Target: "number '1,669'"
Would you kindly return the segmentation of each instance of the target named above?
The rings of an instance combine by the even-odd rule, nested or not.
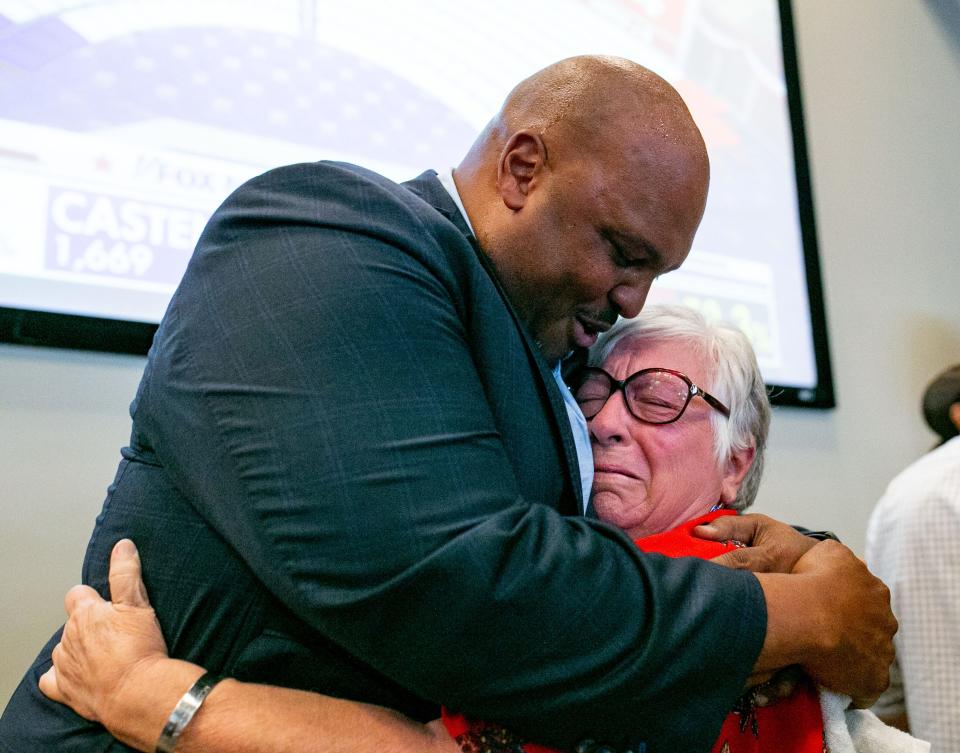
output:
[[[100,238],[78,243],[69,234],[57,233],[55,237],[55,264],[57,268],[79,273],[109,274],[122,276],[141,277],[146,274],[153,262],[154,253],[150,246],[142,243],[129,243],[122,241],[106,241]]]

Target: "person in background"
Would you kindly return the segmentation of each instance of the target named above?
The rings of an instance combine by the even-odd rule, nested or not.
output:
[[[939,436],[939,445],[894,477],[872,513],[867,530],[866,557],[869,569],[888,584],[900,629],[895,639],[896,658],[891,668],[891,683],[874,708],[878,715],[917,736],[930,741],[934,751],[960,751],[960,436],[960,364],[950,367],[934,378],[924,392],[922,410],[927,423]]]
[[[736,549],[736,544],[695,537],[693,529],[746,509],[754,501],[760,481],[771,410],[751,344],[739,329],[710,324],[690,308],[656,305],[602,335],[574,393],[589,423],[596,471],[592,499],[598,518],[623,530],[643,552],[710,559]],[[443,722],[449,737],[435,723],[421,727],[379,709],[322,697],[304,698],[273,688],[250,689],[231,683],[214,690],[209,703],[179,744],[181,752],[236,753],[250,746],[261,753],[284,750],[287,745],[299,751],[324,751],[433,753],[456,750],[452,737],[464,752],[523,751],[527,753],[549,753],[549,749],[523,740],[502,726],[444,711]],[[177,701],[157,690],[169,686],[166,675],[185,673],[183,680],[203,669],[166,658],[162,639],[149,610],[133,553],[127,545],[114,564],[114,581],[125,570],[132,571],[132,589],[145,608],[132,612],[143,624],[127,633],[145,637],[146,650],[145,672],[122,666],[130,654],[117,627],[132,615],[115,612],[93,591],[80,586],[67,600],[74,608],[62,645],[53,652],[55,667],[41,680],[44,691],[103,724],[121,739],[149,753],[166,709]],[[835,753],[854,749],[842,707],[832,700],[821,712],[820,696],[808,678],[802,677],[791,696],[772,706],[758,707],[756,690],[744,695],[726,719],[713,752],[821,753],[826,739]],[[855,735],[869,729],[876,739],[901,743],[871,750],[915,751],[904,734],[856,717]],[[332,731],[321,724],[340,707],[352,722]],[[259,728],[251,730],[246,720],[262,715],[264,707],[275,709]],[[102,620],[90,621],[90,607]],[[111,688],[111,677],[125,680]],[[260,693],[259,703],[246,693]]]

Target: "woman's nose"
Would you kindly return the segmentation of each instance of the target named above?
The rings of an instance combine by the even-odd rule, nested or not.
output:
[[[602,408],[589,422],[590,432],[595,441],[601,444],[615,444],[624,441],[629,435],[629,422],[634,420],[626,406],[622,390],[617,389],[611,394]]]

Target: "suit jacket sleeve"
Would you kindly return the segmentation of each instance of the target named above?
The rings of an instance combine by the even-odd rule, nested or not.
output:
[[[646,743],[650,752],[670,749],[680,739],[688,750],[707,749],[759,652],[765,632],[765,607],[754,576],[704,563],[641,555],[627,538],[597,522],[559,516],[555,500],[526,498],[491,411],[491,396],[471,341],[478,326],[477,287],[490,284],[461,234],[388,187],[351,171],[305,167],[271,172],[236,193],[212,220],[158,334],[134,411],[136,443],[152,448],[182,492],[275,595],[314,629],[421,697],[509,725],[530,737],[569,748],[586,735],[621,745]]]

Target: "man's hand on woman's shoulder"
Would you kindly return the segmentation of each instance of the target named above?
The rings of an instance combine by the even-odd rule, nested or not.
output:
[[[747,514],[738,516],[723,516],[694,529],[695,535],[709,540],[734,542],[743,546],[714,559],[715,563],[736,569],[745,569],[753,572],[776,573],[790,573],[799,559],[818,542],[802,534],[793,527],[762,514]]]

